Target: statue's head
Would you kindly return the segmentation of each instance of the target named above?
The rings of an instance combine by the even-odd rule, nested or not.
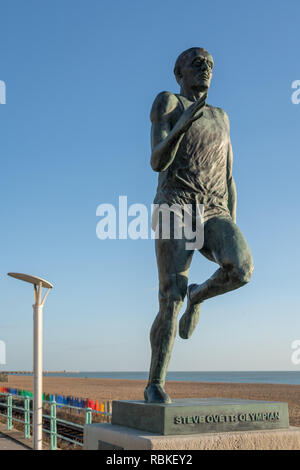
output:
[[[174,71],[175,76],[178,83],[182,88],[200,91],[207,91],[210,85],[214,63],[212,56],[203,48],[193,47],[181,53],[177,59],[175,64]]]

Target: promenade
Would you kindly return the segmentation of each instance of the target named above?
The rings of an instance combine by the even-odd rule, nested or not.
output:
[[[11,439],[5,435],[1,433],[0,434],[0,451],[5,450],[28,450],[28,448],[17,442]]]
[[[24,441],[24,433],[15,429],[8,431],[4,423],[0,422],[0,451],[5,450],[30,450],[32,447],[32,439]]]

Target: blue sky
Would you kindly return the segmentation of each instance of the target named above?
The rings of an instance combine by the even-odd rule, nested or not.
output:
[[[216,62],[208,102],[225,109],[231,121],[231,135],[234,153],[234,172],[238,193],[238,223],[250,244],[255,264],[255,272],[250,284],[239,290],[209,301],[203,305],[200,324],[190,341],[176,340],[169,370],[300,370],[291,361],[291,342],[300,337],[299,296],[299,129],[300,105],[291,104],[292,82],[300,79],[298,46],[300,4],[295,0],[242,1],[238,0],[185,1],[57,0],[1,1],[0,60],[0,79],[7,84],[7,103],[0,106],[1,137],[0,208],[2,227],[0,234],[1,259],[0,278],[0,339],[7,343],[7,369],[27,369],[32,367],[32,312],[33,294],[30,286],[7,277],[9,271],[26,272],[46,278],[55,284],[44,309],[44,366],[48,369],[113,370],[148,370],[150,357],[149,330],[158,308],[156,265],[153,240],[99,240],[96,236],[96,207],[102,203],[117,204],[119,195],[127,195],[129,204],[140,203],[150,206],[155,193],[157,176],[150,168],[150,109],[155,96],[162,90],[179,91],[172,71],[176,57],[185,49],[198,45],[210,50]],[[190,282],[203,282],[217,267],[196,253],[191,267]]]

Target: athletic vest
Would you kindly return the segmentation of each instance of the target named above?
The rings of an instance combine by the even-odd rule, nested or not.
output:
[[[227,167],[228,150],[230,141],[228,121],[222,109],[206,105],[203,112],[203,116],[194,122],[185,134],[180,144],[173,162],[167,169],[159,174],[157,191],[154,204],[188,204],[196,202],[204,205],[204,216],[205,220],[217,215],[230,215],[228,208]],[[176,95],[183,111],[191,105],[191,101],[180,95]]]

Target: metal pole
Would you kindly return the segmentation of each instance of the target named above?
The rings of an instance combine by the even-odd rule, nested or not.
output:
[[[50,431],[50,450],[57,450],[57,430],[56,411],[56,404],[55,400],[53,401],[52,401],[50,406],[51,408],[51,412]]]
[[[43,309],[43,305],[41,305],[41,284],[39,287],[37,302],[33,306],[34,328],[34,343],[33,347],[34,351],[34,399],[33,428],[34,446],[34,450],[42,450],[42,364],[43,360],[42,349],[43,346],[42,341],[42,335]]]
[[[90,408],[86,408],[85,411],[85,424],[92,424],[92,409]]]
[[[12,396],[10,393],[7,398],[7,430],[12,430]]]
[[[30,401],[29,397],[26,397],[24,400],[24,423],[25,421],[24,430],[24,437],[25,439],[29,439],[30,437]]]

